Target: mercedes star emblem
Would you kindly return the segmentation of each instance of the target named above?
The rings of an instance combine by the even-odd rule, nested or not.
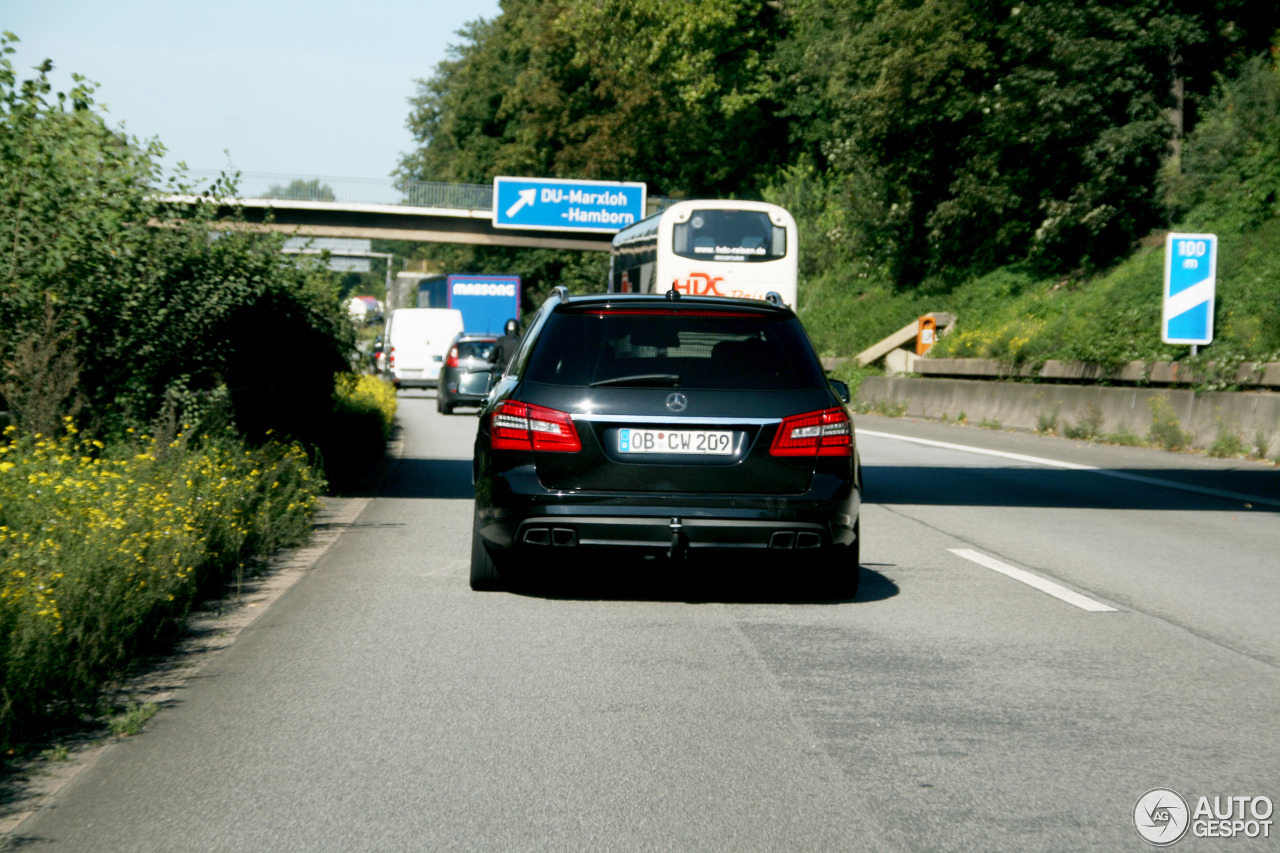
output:
[[[683,412],[687,407],[688,403],[685,395],[677,392],[667,396],[666,401],[666,406],[670,411],[677,412]]]

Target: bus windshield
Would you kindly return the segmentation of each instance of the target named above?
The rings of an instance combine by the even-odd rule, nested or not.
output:
[[[767,213],[760,211],[714,209],[694,210],[688,220],[673,226],[673,252],[683,258],[724,262],[755,262],[777,260],[787,256],[786,228],[772,224]]]

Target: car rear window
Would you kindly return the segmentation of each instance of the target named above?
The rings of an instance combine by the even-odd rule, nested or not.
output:
[[[787,252],[785,228],[773,224],[767,213],[758,211],[708,209],[694,211],[688,220],[673,226],[673,252],[681,257],[697,260],[731,261],[744,262],[769,261],[785,257]]]
[[[479,340],[477,341],[464,341],[457,344],[459,358],[475,358],[488,359],[495,345],[496,341],[486,340]]]
[[[797,319],[783,315],[708,311],[703,314],[617,311],[592,313],[558,312],[550,316],[533,349],[523,378],[529,381],[558,385],[588,386],[631,377],[668,374],[679,378],[674,387],[713,390],[781,390],[824,385],[824,374]]]

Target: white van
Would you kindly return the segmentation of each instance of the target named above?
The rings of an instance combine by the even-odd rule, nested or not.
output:
[[[392,311],[388,319],[385,336],[387,371],[395,387],[436,387],[439,373],[454,337],[463,331],[463,318],[460,310],[436,308],[403,308]]]

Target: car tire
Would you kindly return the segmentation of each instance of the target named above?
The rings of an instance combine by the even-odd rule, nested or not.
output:
[[[825,596],[836,600],[851,601],[856,597],[859,588],[860,574],[860,521],[854,524],[855,540],[849,545],[835,545],[822,561],[825,571],[821,574]]]
[[[478,531],[478,516],[473,521],[473,530],[470,572],[470,585],[472,590],[481,591],[499,591],[505,588],[499,569]]]

